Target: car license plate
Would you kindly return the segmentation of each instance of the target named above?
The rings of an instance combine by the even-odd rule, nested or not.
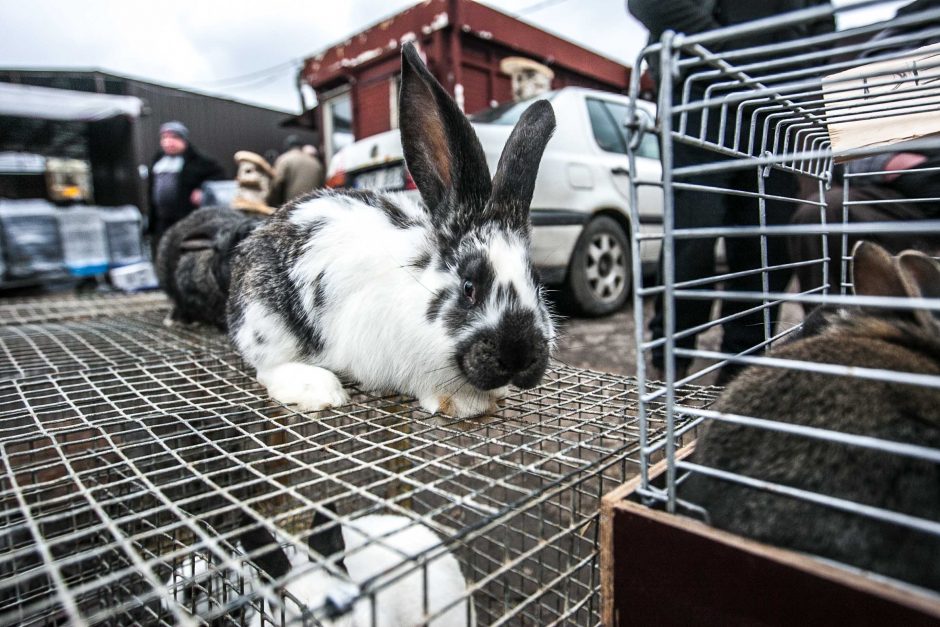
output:
[[[390,189],[394,190],[403,188],[405,183],[404,176],[404,165],[398,165],[366,172],[356,175],[353,182],[353,187],[357,189],[366,189],[383,190]]]

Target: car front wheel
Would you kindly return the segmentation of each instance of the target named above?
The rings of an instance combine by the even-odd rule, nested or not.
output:
[[[632,264],[629,241],[621,226],[609,216],[598,216],[590,221],[583,230],[576,244],[569,266],[566,288],[568,299],[580,313],[589,316],[601,316],[610,314],[622,308],[630,293]]]

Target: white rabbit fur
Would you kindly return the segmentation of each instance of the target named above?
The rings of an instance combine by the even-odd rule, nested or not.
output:
[[[239,562],[239,568],[229,569],[212,560],[205,552],[199,551],[185,557],[182,562],[173,570],[166,584],[169,593],[186,612],[201,617],[206,617],[220,609],[224,602],[229,602],[238,592],[247,596],[253,594],[255,577],[254,570]],[[244,624],[255,624],[258,620],[257,613],[250,604],[241,609]],[[171,611],[164,599],[161,603],[165,615]],[[223,587],[228,591],[224,599],[221,593]]]
[[[443,553],[429,561],[427,569],[418,568],[392,583],[386,583],[413,565],[407,560],[441,545],[440,539],[428,528],[402,516],[388,515],[366,515],[341,527],[346,555],[344,561],[353,589],[349,583],[330,574],[322,567],[311,569],[306,552],[288,547],[287,551],[294,571],[310,571],[286,582],[284,589],[311,610],[323,609],[329,593],[334,598],[349,598],[374,577],[380,576],[370,586],[379,590],[375,595],[376,621],[372,621],[373,604],[369,596],[359,597],[348,612],[332,620],[322,619],[323,624],[338,627],[403,627],[423,625],[424,578],[427,572],[428,613],[433,615],[452,603],[452,607],[428,623],[431,627],[474,627],[475,615],[470,599],[458,602],[467,595],[466,583],[456,559],[451,553]],[[285,601],[287,621],[301,617],[294,603]]]
[[[402,135],[406,159],[425,203],[420,205],[399,194],[325,190],[284,206],[240,246],[234,265],[227,321],[233,342],[273,398],[308,411],[345,403],[349,399],[338,376],[350,376],[368,389],[399,392],[415,396],[424,410],[464,417],[492,411],[511,383],[523,388],[538,385],[545,371],[555,337],[554,325],[529,259],[529,206],[541,155],[554,127],[554,114],[545,100],[531,106],[512,133],[492,182],[480,144],[468,121],[420,61],[411,45],[403,48]]]
[[[335,575],[324,566],[311,561],[310,553],[289,543],[280,545],[274,537],[259,527],[241,535],[237,545],[236,568],[226,568],[211,562],[204,552],[195,552],[174,570],[166,584],[179,605],[187,612],[205,620],[225,604],[235,602],[239,591],[247,597],[260,593],[259,598],[236,609],[243,624],[261,626],[263,617],[255,608],[266,606],[268,618],[284,616],[286,624],[303,624],[304,617],[316,616],[322,627],[404,627],[423,625],[425,572],[427,576],[428,614],[442,613],[428,623],[431,627],[475,627],[475,614],[458,561],[450,552],[437,553],[425,568],[417,568],[393,581],[414,565],[409,559],[441,547],[441,539],[427,527],[404,516],[375,514],[363,516],[339,527],[334,523],[329,530],[312,535],[308,542],[323,558],[341,552],[348,579]],[[277,593],[258,579],[262,574],[281,583],[280,603],[275,608],[267,604]],[[375,595],[376,622],[372,621],[373,604],[370,595],[359,595],[366,585],[379,591]],[[329,518],[316,516],[313,528],[329,522]],[[224,586],[229,591],[224,600],[220,593]],[[226,618],[217,615],[215,620],[221,624]],[[170,611],[164,602],[164,614]]]

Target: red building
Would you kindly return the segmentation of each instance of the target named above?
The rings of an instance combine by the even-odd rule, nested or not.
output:
[[[328,160],[338,148],[349,142],[397,127],[397,101],[401,44],[412,40],[424,57],[430,70],[469,114],[511,98],[510,77],[500,71],[500,60],[513,56],[526,57],[545,65],[554,73],[552,88],[575,85],[625,93],[629,83],[631,68],[472,0],[426,0],[305,60],[299,79],[317,92],[318,105],[297,117],[295,122],[321,131],[321,149]]]

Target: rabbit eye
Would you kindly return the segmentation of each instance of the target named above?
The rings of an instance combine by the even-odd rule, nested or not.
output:
[[[471,303],[475,303],[475,287],[472,281],[466,279],[463,285],[463,292],[465,296]]]

